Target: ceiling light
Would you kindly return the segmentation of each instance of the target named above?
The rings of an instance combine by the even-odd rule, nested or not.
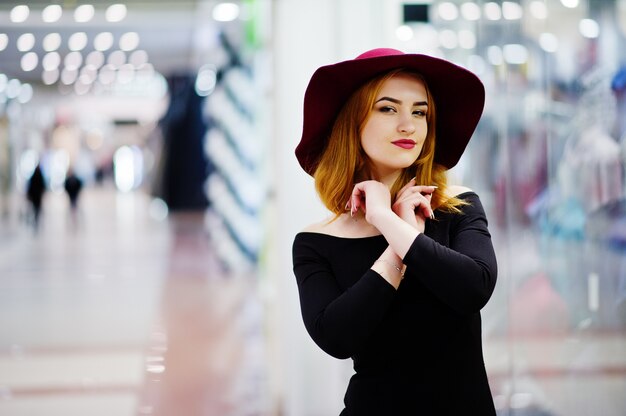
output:
[[[502,4],[502,14],[505,20],[518,20],[522,18],[523,14],[523,10],[520,4],[514,2],[508,1],[504,1]]]
[[[126,63],[126,57],[124,52],[119,50],[115,50],[117,51],[114,51],[109,55],[107,59],[107,63],[115,68],[119,68],[120,67],[124,64]]]
[[[495,21],[500,20],[502,16],[501,9],[499,4],[494,2],[489,2],[484,5],[484,13],[487,19],[490,20]]]
[[[95,36],[94,41],[94,48],[98,51],[105,51],[109,49],[113,46],[114,38],[112,32],[101,32]]]
[[[66,85],[69,85],[75,82],[77,78],[78,71],[76,69],[64,68],[61,74],[60,78],[62,83]]]
[[[137,68],[148,62],[148,55],[146,51],[144,50],[134,50],[136,51],[132,52],[128,60],[135,68]]]
[[[467,20],[472,21],[478,20],[481,15],[480,7],[476,3],[472,2],[467,2],[462,4],[460,8],[462,16]]]
[[[414,35],[413,29],[410,26],[406,25],[400,25],[396,30],[396,36],[399,40],[404,41],[408,41],[412,39]]]
[[[8,82],[8,78],[5,74],[1,73],[0,74],[0,93],[4,92],[7,86]]]
[[[47,70],[42,73],[42,80],[45,85],[51,85],[58,81],[59,77],[59,72],[58,68],[53,70]]]
[[[6,87],[6,91],[5,94],[7,98],[11,99],[16,98],[19,94],[21,87],[21,83],[18,79],[12,78],[14,79],[9,80]]]
[[[130,51],[136,49],[138,46],[140,41],[139,36],[136,32],[127,32],[120,37],[119,44],[120,49],[124,51]]]
[[[216,85],[217,77],[217,71],[215,67],[211,65],[204,65],[198,72],[195,84],[195,88],[196,94],[203,97],[209,95],[214,89]]]
[[[33,70],[37,67],[38,61],[38,57],[36,53],[34,52],[29,52],[25,54],[24,54],[21,59],[21,67],[23,71],[28,72],[32,71]]]
[[[58,49],[59,49],[62,40],[60,34],[58,33],[48,33],[43,39],[43,49],[48,52],[54,51]]]
[[[11,22],[15,23],[19,23],[23,22],[28,18],[30,10],[28,6],[26,5],[17,5],[11,10],[10,14],[10,18]]]
[[[65,69],[73,70],[77,70],[81,65],[83,59],[81,53],[77,51],[76,51],[68,53],[65,57],[64,62]]]
[[[104,61],[104,55],[102,52],[98,51],[91,51],[87,56],[85,60],[85,64],[97,69],[98,68],[99,68],[103,65]]]
[[[506,62],[510,64],[515,64],[520,65],[526,63],[528,59],[528,53],[527,49],[524,45],[518,44],[506,44],[503,49],[503,55]]]
[[[439,16],[444,20],[450,21],[455,20],[458,16],[458,10],[457,6],[453,3],[449,2],[443,2],[439,4],[438,9]]]
[[[74,12],[74,21],[81,23],[89,22],[93,18],[95,11],[93,5],[88,4],[84,4],[77,7]]]
[[[8,39],[9,41],[7,34],[3,33],[0,33],[0,51],[3,51],[8,45]]]
[[[52,23],[57,21],[61,18],[62,14],[62,7],[59,5],[53,4],[45,7],[42,12],[42,20],[47,23]]]
[[[33,34],[31,33],[25,33],[21,35],[20,35],[18,39],[17,40],[17,48],[20,52],[24,52],[28,51],[32,49],[35,43],[35,38]]]
[[[88,40],[87,36],[85,32],[77,32],[72,34],[68,40],[68,48],[72,51],[79,51],[85,48],[87,44]]]
[[[80,70],[80,74],[79,79],[81,79],[83,83],[89,84],[93,83],[96,80],[97,76],[97,70],[93,67],[89,66],[85,66]]]
[[[106,65],[101,68],[101,69],[98,76],[98,81],[103,85],[108,85],[114,82],[116,77],[116,68],[111,65]]]
[[[554,34],[545,32],[541,34],[539,38],[539,43],[542,49],[547,52],[552,53],[556,52],[558,49],[558,38]]]
[[[19,94],[17,98],[17,101],[22,104],[26,104],[27,103],[32,99],[33,95],[33,89],[31,85],[27,83],[26,83],[21,86]]]
[[[477,40],[475,35],[473,31],[469,30],[460,30],[458,34],[459,44],[461,48],[470,50],[476,47]]]
[[[579,30],[582,35],[587,38],[597,38],[599,35],[599,25],[595,20],[591,19],[582,19],[579,24]]]
[[[118,22],[122,20],[126,17],[127,13],[127,7],[123,4],[113,4],[107,8],[105,13],[105,17],[108,22]]]
[[[238,18],[239,14],[239,6],[234,3],[224,2],[226,3],[221,3],[215,6],[212,13],[214,20],[224,22],[232,21]]]
[[[92,84],[88,84],[84,83],[80,78],[75,82],[74,86],[74,90],[77,95],[84,95],[88,93],[90,89],[91,85]]]
[[[59,67],[61,62],[61,58],[58,52],[51,52],[46,54],[42,60],[42,65],[45,71],[51,71],[58,68]]]
[[[564,7],[571,8],[576,8],[579,4],[579,0],[561,0],[561,2]]]

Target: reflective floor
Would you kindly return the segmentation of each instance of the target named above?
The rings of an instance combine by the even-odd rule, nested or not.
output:
[[[23,200],[11,201],[16,214],[4,219],[0,224],[0,416],[116,416],[139,415],[184,416],[243,416],[279,414],[272,383],[277,367],[269,368],[267,335],[269,323],[261,300],[258,275],[231,275],[216,259],[203,213],[174,214],[160,221],[158,209],[144,193],[120,194],[108,188],[86,188],[77,217],[70,216],[65,194],[47,193],[42,220],[37,232],[27,224]],[[499,415],[620,416],[626,414],[626,335],[623,330],[593,331],[591,327],[568,329],[564,319],[566,308],[540,275],[519,285],[502,277],[494,297],[483,313],[485,359]],[[304,400],[313,400],[311,387],[303,384]],[[512,323],[509,331],[497,330],[503,321]],[[298,371],[325,371],[302,364]],[[507,268],[507,257],[498,258],[503,271]],[[519,257],[527,244],[520,240]]]
[[[47,193],[41,223],[37,233],[25,221],[26,208],[21,201],[13,201],[21,215],[17,218],[8,218],[2,223],[0,237],[0,415],[118,416],[133,415],[266,415],[267,400],[261,325],[262,315],[254,276],[233,276],[226,274],[212,253],[202,214],[176,214],[163,221],[152,218],[150,199],[142,194],[117,194],[113,190],[90,188],[82,195],[80,211],[75,219],[69,216],[65,194]]]

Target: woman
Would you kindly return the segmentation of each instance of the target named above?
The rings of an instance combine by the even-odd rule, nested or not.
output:
[[[471,72],[441,59],[389,49],[374,49],[351,60],[319,68],[314,74],[305,93],[303,135],[295,153],[303,169],[314,177],[316,188],[331,217],[297,234],[293,247],[294,270],[297,280],[304,323],[313,340],[327,353],[340,359],[353,358],[355,372],[346,391],[344,415],[496,415],[482,358],[480,310],[491,297],[496,281],[496,261],[484,212],[477,194],[466,188],[446,185],[446,171],[457,163],[478,123],[484,104],[484,87]]]

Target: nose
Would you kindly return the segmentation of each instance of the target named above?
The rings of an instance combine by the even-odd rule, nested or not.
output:
[[[407,134],[411,134],[415,132],[416,127],[415,129],[414,119],[409,115],[401,115],[398,121],[398,125],[397,128],[399,132]]]

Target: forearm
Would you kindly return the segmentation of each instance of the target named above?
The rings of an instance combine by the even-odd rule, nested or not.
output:
[[[419,231],[399,217],[392,210],[382,210],[369,213],[367,220],[377,228],[383,235],[389,244],[394,253],[401,259],[403,259],[417,236],[420,234]]]
[[[378,327],[386,314],[396,292],[373,271],[368,271],[354,285],[332,300],[327,297],[331,294],[326,292],[319,282],[300,283],[299,287],[302,312],[305,325],[313,340],[327,353],[337,358],[347,358],[353,355],[371,335],[373,330]],[[315,276],[314,280],[320,280],[323,276]]]
[[[486,236],[480,239],[474,237],[471,242],[464,247],[462,253],[442,245],[426,236],[419,236],[402,260],[411,267],[412,275],[417,277],[434,295],[453,309],[460,313],[473,313],[478,311],[487,303],[494,289],[497,273],[497,266],[492,246]]]
[[[402,258],[397,255],[391,247],[388,247],[374,263],[371,268],[371,269],[375,271],[392,286],[396,289],[398,288],[404,276],[404,271],[406,267],[402,262]]]

